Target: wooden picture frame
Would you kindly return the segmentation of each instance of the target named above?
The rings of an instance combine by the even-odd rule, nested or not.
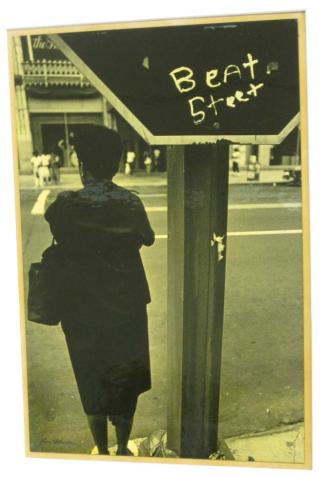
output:
[[[10,57],[17,223],[26,427],[26,452],[29,456],[189,463],[286,468],[311,468],[311,355],[309,271],[309,235],[305,17],[302,12],[167,20],[19,30],[8,31]],[[138,457],[89,455],[91,437],[86,427],[63,336],[59,328],[46,328],[27,321],[28,270],[30,262],[38,259],[51,238],[42,217],[48,201],[63,189],[79,187],[69,139],[74,127],[87,122],[117,129],[129,148],[132,142],[141,172],[133,177],[126,172],[126,158],[120,169],[119,183],[145,197],[145,209],[158,227],[156,249],[142,253],[154,290],[149,312],[150,353],[153,364],[153,388],[141,397],[132,437]],[[54,139],[66,141],[63,159],[66,169],[62,184],[43,184],[43,190],[33,187],[30,161],[33,147],[46,150]],[[161,170],[147,171],[144,155],[150,147],[154,169],[154,149],[161,151]],[[104,66],[103,51],[112,41],[118,48],[116,56],[106,57],[113,77]],[[124,62],[131,47],[131,77],[124,82],[129,66]],[[247,48],[256,41],[263,59]],[[267,456],[255,447],[255,442],[262,442]],[[212,54],[216,43],[219,47],[218,62]],[[184,50],[189,63],[178,63]],[[223,336],[224,313],[229,327]],[[167,76],[157,84],[153,81],[165,72]],[[254,407],[257,417],[250,424],[251,411]],[[205,47],[197,41],[205,35]],[[236,170],[229,171],[231,163],[237,163]],[[267,452],[276,445],[276,455]],[[192,52],[185,49],[192,40]],[[169,43],[170,31],[176,40]],[[111,429],[108,441],[115,439]],[[233,240],[245,241],[235,246]],[[238,349],[236,336],[243,348]],[[231,184],[228,198],[228,176]]]

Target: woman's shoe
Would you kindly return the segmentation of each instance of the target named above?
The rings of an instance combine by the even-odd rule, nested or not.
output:
[[[126,448],[126,449],[122,451],[118,451],[118,449],[116,455],[121,456],[134,456],[133,452],[131,451],[129,450],[131,449]]]
[[[109,449],[108,448],[108,453],[106,454],[107,453],[103,453],[99,454],[97,446],[94,446],[91,451],[91,455],[110,455]]]

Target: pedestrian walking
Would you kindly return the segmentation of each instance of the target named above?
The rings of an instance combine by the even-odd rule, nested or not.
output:
[[[234,175],[238,176],[240,171],[239,166],[239,161],[238,157],[233,157],[232,160],[232,169],[233,175]]]
[[[127,174],[131,174],[131,176],[134,172],[135,166],[135,158],[136,156],[134,151],[133,150],[129,150],[127,153],[125,169],[125,173]]]
[[[155,148],[153,151],[154,162],[153,167],[154,171],[156,171],[156,172],[160,170],[161,154],[161,152],[159,148]]]
[[[39,187],[40,185],[39,166],[40,168],[41,162],[41,156],[37,150],[36,149],[33,153],[31,160],[32,167],[34,179],[34,184],[35,188]]]
[[[152,167],[152,159],[150,153],[146,151],[144,155],[144,164],[146,169],[146,173],[149,175],[151,173]]]
[[[234,176],[238,176],[240,171],[239,167],[240,157],[240,151],[238,146],[234,146],[232,150],[232,158],[231,156],[232,164],[232,172]]]
[[[62,167],[65,163],[66,161],[66,143],[64,139],[62,137],[58,142],[55,149],[55,154],[59,156],[60,160],[60,164]]]
[[[76,168],[78,167],[78,159],[75,147],[76,146],[72,145],[70,147],[70,162],[73,167]]]
[[[255,155],[251,155],[249,158],[249,161],[247,169],[247,179],[248,181],[252,181],[255,180],[255,168],[256,160],[257,160]]]
[[[74,157],[75,147],[75,132],[71,131],[68,136],[68,141],[65,140],[67,139],[62,138],[58,141],[56,149],[56,154],[59,155],[60,159],[60,166],[66,165],[67,166],[73,165],[74,167],[74,160],[76,165],[76,157]]]
[[[260,176],[261,166],[259,161],[257,160],[254,166],[255,170],[255,180],[260,180]]]
[[[84,187],[77,191],[61,193],[46,212],[45,217],[58,244],[64,261],[62,282],[64,306],[61,323],[65,336],[82,403],[99,454],[108,454],[107,424],[109,419],[116,428],[118,455],[132,455],[127,446],[139,395],[151,388],[147,312],[146,307],[150,300],[150,293],[139,250],[143,245],[150,246],[154,241],[154,233],[150,225],[142,202],[135,194],[115,184],[112,180],[118,169],[122,153],[122,143],[117,133],[102,126],[88,125],[77,139],[75,145],[79,161],[80,176]]]
[[[60,183],[60,166],[61,168],[60,160],[60,156],[55,154],[56,153],[52,153],[51,156],[50,166],[51,172],[51,181],[56,185]]]
[[[46,185],[50,185],[49,184],[51,180],[51,173],[50,169],[51,165],[51,155],[49,154],[42,154],[40,157],[40,164],[38,168],[39,179],[40,181],[40,186],[43,187]]]

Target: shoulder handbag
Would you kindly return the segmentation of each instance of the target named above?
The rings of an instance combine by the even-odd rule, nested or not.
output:
[[[28,320],[37,323],[53,326],[59,324],[61,320],[64,298],[63,300],[64,291],[64,283],[63,279],[64,275],[63,266],[64,268],[64,262],[60,246],[53,241],[51,245],[43,252],[41,262],[31,264],[29,272],[29,286],[27,306],[28,314]]]

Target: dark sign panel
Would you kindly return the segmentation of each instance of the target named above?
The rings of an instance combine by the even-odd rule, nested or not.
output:
[[[107,89],[111,95],[110,99],[119,112],[131,112],[131,122],[140,131],[144,126],[152,137],[152,142],[171,142],[174,137],[189,137],[191,142],[206,136],[210,141],[217,136],[246,136],[253,141],[253,136],[278,136],[293,120],[292,127],[297,126],[296,118],[299,111],[298,20],[276,20],[238,23],[147,28],[70,33],[60,34],[59,44],[67,46],[65,53],[73,52],[81,61],[82,72],[87,76],[90,71],[100,80],[103,93]],[[125,110],[119,111],[122,104]]]

